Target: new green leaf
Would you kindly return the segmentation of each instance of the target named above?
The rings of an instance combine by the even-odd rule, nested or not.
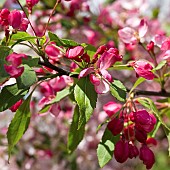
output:
[[[110,88],[111,94],[118,100],[124,102],[126,98],[126,89],[124,85],[118,80],[114,80],[114,81],[115,82],[111,83]]]
[[[114,145],[119,139],[119,136],[113,136],[113,135],[106,127],[106,129],[102,138],[99,144],[98,143],[97,153],[98,161],[101,168],[105,166],[112,158],[113,157]]]
[[[30,111],[30,104],[31,94],[23,103],[18,109],[16,113],[9,126],[7,134],[8,142],[8,154],[10,159],[11,152],[14,147],[18,142],[21,138],[25,132],[27,130],[30,119],[31,114]]]
[[[85,130],[85,124],[83,125],[78,129],[79,120],[80,116],[80,114],[78,106],[75,107],[75,108],[73,117],[69,132],[68,137],[68,142],[67,146],[69,153],[71,153],[76,149],[78,145],[82,140],[84,136]]]
[[[27,88],[36,83],[37,79],[35,71],[30,67],[28,65],[24,65],[24,71],[21,76],[16,79],[17,81],[18,86],[20,89],[24,89]]]
[[[82,124],[85,124],[89,119],[92,114],[95,107],[96,107],[97,97],[97,93],[95,91],[94,87],[91,83],[88,77],[85,77],[80,79],[75,86],[74,91],[74,93],[75,99],[79,107],[80,113],[79,123],[79,127],[77,128],[80,128]]]
[[[0,94],[0,112],[1,112],[7,109],[13,105],[18,101],[24,97],[28,91],[28,89],[18,89],[18,88],[17,84],[11,84],[13,85],[8,85],[3,88]]]

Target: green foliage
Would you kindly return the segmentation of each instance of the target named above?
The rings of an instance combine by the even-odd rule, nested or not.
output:
[[[32,85],[36,83],[37,79],[35,71],[30,67],[28,65],[24,65],[24,71],[20,77],[16,78],[16,79],[18,86],[19,89],[24,89],[28,88]]]
[[[18,101],[24,97],[28,91],[28,89],[19,89],[17,85],[18,84],[11,84],[13,85],[8,85],[3,88],[0,94],[0,112],[1,112],[7,109],[12,106]]]
[[[98,143],[97,153],[98,161],[101,168],[105,166],[112,158],[113,157],[114,145],[119,139],[119,135],[117,136],[113,136],[111,132],[107,129],[109,128],[106,128],[102,138],[99,144]]]
[[[80,115],[79,120],[79,124],[78,129],[87,122],[90,118],[92,114],[95,107],[96,107],[97,97],[97,93],[95,91],[94,87],[91,83],[88,77],[85,77],[80,79],[75,86],[74,91],[74,96],[77,103],[79,107]]]
[[[11,53],[12,53],[12,50],[9,48],[4,46],[0,46],[0,83],[4,82],[4,81],[10,77],[8,73],[6,72],[4,68],[4,64],[6,64],[5,58]]]
[[[131,93],[135,88],[146,80],[145,78],[141,77],[137,79],[137,80],[131,89],[129,93]]]
[[[80,44],[72,40],[66,39],[61,39],[55,34],[51,32],[48,32],[48,33],[50,40],[50,41],[54,41],[58,47],[59,46],[68,47],[77,46]]]
[[[40,57],[37,57],[27,56],[26,60],[24,57],[22,60],[22,64],[27,65],[30,67],[34,67],[38,66],[39,58]]]
[[[84,136],[85,130],[85,124],[84,124],[79,128],[78,129],[79,124],[80,114],[78,106],[76,105],[74,112],[73,118],[72,121],[69,132],[68,137],[68,142],[67,146],[69,153],[71,153],[76,149],[78,145],[82,140]]]
[[[166,60],[162,60],[157,66],[158,67],[156,67],[152,70],[159,70],[168,62]]]
[[[21,138],[27,129],[29,124],[31,115],[30,110],[30,106],[31,94],[23,103],[18,109],[16,113],[9,126],[7,134],[8,142],[8,151],[9,157],[10,159],[11,152],[14,147],[18,142]]]
[[[118,100],[124,102],[126,98],[126,89],[124,85],[118,80],[113,80],[115,81],[111,83],[110,88],[111,94]]]

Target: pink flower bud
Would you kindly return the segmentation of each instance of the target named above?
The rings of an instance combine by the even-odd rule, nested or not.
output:
[[[155,159],[154,154],[152,151],[153,150],[151,150],[145,145],[143,145],[140,149],[140,153],[139,157],[143,162],[143,164],[145,164],[147,169],[151,169],[154,163],[155,163]]]
[[[124,124],[124,120],[120,118],[121,119],[115,118],[113,119],[108,123],[107,128],[111,131],[114,136],[119,135],[117,134],[121,134],[119,133],[123,130]]]
[[[154,128],[154,126],[156,123],[156,119],[153,114],[149,114],[146,110],[139,110],[136,112],[134,112],[135,124],[137,128],[142,130],[146,132],[147,133],[151,132]]]
[[[10,11],[9,10],[5,8],[6,9],[2,9],[0,12],[0,25],[4,26],[8,26],[9,24],[8,19],[8,15],[9,17]]]
[[[136,140],[137,140],[142,143],[146,143],[147,137],[147,133],[146,132],[139,129],[135,128],[135,136]]]
[[[157,141],[153,138],[151,137],[147,139],[146,144],[149,145],[154,146],[152,145],[156,146],[157,145]]]
[[[33,6],[34,6],[40,1],[38,0],[26,0],[26,3],[28,7],[29,13],[31,13]]]
[[[66,56],[67,58],[76,60],[80,58],[79,57],[84,53],[84,48],[81,46],[75,46],[77,47],[72,47],[67,49],[66,54]]]
[[[25,67],[18,67],[18,68],[14,66],[10,65],[4,65],[4,67],[6,71],[10,76],[11,77],[16,78],[20,76],[21,76],[22,72],[23,74],[24,68]]]
[[[23,100],[22,99],[18,101],[14,104],[14,105],[9,108],[12,112],[14,112],[18,109],[21,104],[22,104]]]
[[[130,62],[130,66],[131,66],[135,69],[135,73],[136,72],[138,76],[143,77],[149,80],[155,79],[153,78],[155,77],[153,73],[153,72],[150,71],[154,68],[146,61],[139,60],[131,63]]]
[[[121,109],[122,105],[114,102],[110,102],[106,103],[103,107],[103,110],[106,112],[109,117],[110,117]]]
[[[22,21],[22,16],[20,12],[21,11],[15,10],[14,10],[9,14],[8,19],[9,25],[10,25],[15,29],[19,29],[20,26]]]
[[[122,141],[124,140],[120,140],[115,144],[114,155],[117,162],[122,163],[126,161],[128,159],[129,155],[129,149],[128,142]]]
[[[152,41],[151,40],[149,44],[147,44],[147,50],[149,51],[153,51],[154,49],[154,42]]]
[[[132,144],[127,145],[129,146],[129,158],[131,159],[138,156],[139,154],[138,148],[134,145]]]

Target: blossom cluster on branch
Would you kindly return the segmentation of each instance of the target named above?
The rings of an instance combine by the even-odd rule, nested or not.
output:
[[[7,131],[8,147],[8,152],[9,158],[15,146],[29,128],[30,121],[34,114],[44,116],[51,114],[55,120],[62,114],[68,113],[68,117],[73,119],[69,128],[67,146],[68,153],[72,153],[83,139],[87,125],[98,106],[99,98],[104,95],[113,96],[113,101],[101,103],[107,116],[96,128],[97,133],[105,127],[102,138],[97,148],[97,155],[100,167],[104,166],[111,160],[113,155],[118,163],[125,163],[128,159],[139,157],[148,170],[152,168],[155,162],[154,152],[150,149],[157,145],[155,136],[161,125],[165,129],[168,139],[170,129],[167,116],[164,112],[169,112],[170,105],[169,101],[170,95],[169,81],[170,73],[170,38],[159,22],[156,18],[150,18],[139,14],[139,6],[133,6],[129,1],[129,6],[130,10],[124,6],[123,1],[119,0],[100,8],[100,14],[95,14],[88,0],[63,0],[51,1],[52,5],[46,1],[41,2],[38,0],[26,0],[24,6],[17,0],[12,3],[17,4],[20,9],[14,9],[10,10],[6,8],[0,9],[0,26],[4,32],[4,36],[0,43],[1,56],[0,61],[0,83],[2,87],[0,94],[0,111],[2,112],[8,109],[16,113],[10,124]],[[26,52],[16,52],[14,48],[21,45],[30,49]],[[44,6],[49,10],[41,10],[35,9],[38,5],[43,8]],[[41,97],[34,96],[35,91],[39,92]],[[31,14],[35,16],[36,20],[31,21]],[[13,78],[15,83],[8,84]],[[157,97],[153,98],[152,95]]]

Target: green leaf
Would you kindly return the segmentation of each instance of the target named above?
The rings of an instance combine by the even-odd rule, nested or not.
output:
[[[23,103],[18,109],[16,113],[9,126],[7,134],[8,142],[8,150],[9,160],[10,158],[11,152],[14,147],[18,142],[21,138],[25,132],[27,130],[30,119],[31,114],[30,111],[30,106],[31,94]]]
[[[80,112],[79,125],[78,129],[89,120],[92,114],[95,107],[96,107],[97,97],[97,93],[95,91],[94,87],[91,83],[88,77],[85,77],[80,79],[75,86],[74,91],[74,93],[75,99],[79,107]]]
[[[6,72],[4,68],[4,64],[6,64],[5,58],[13,51],[9,48],[4,46],[0,46],[0,84],[4,82],[4,81],[10,77],[8,73]]]
[[[168,62],[166,60],[162,60],[157,66],[157,67],[152,70],[159,70]]]
[[[68,88],[64,88],[66,89],[61,90],[63,91],[57,92],[57,96],[51,101],[51,103],[45,105],[39,112],[40,113],[44,113],[48,111],[51,105],[58,102],[69,95],[70,93],[70,89]]]
[[[97,152],[98,161],[101,168],[105,166],[112,158],[113,157],[114,145],[119,139],[120,137],[119,135],[115,136],[113,136],[113,134],[107,129],[109,128],[106,128],[103,136],[102,139],[98,145]]]
[[[124,102],[126,98],[126,89],[124,85],[118,80],[114,80],[114,81],[115,82],[111,83],[110,88],[111,94],[118,100]]]
[[[77,147],[82,140],[84,136],[85,130],[85,124],[83,125],[79,128],[78,127],[80,115],[79,109],[77,105],[76,106],[74,112],[73,118],[70,128],[68,136],[68,142],[67,146],[69,153],[72,153]]]
[[[145,78],[141,77],[140,78],[139,77],[133,86],[129,93],[130,93],[139,85],[146,80]]]
[[[13,85],[8,85],[3,88],[0,94],[0,112],[1,112],[9,108],[14,105],[14,104],[25,96],[28,91],[28,89],[18,89],[18,88],[17,84],[11,84]]]
[[[38,66],[38,63],[40,59],[38,58],[40,57],[36,57],[28,56],[27,58],[23,58],[22,60],[22,64],[27,65],[30,67],[34,67]]]
[[[77,46],[80,44],[72,40],[65,39],[61,39],[55,34],[51,32],[48,32],[48,33],[50,40],[50,41],[54,41],[55,42],[57,46],[69,47],[73,46]]]
[[[37,79],[35,71],[30,67],[28,65],[24,65],[24,71],[20,77],[16,78],[16,79],[18,86],[19,89],[23,89],[27,88],[36,83]]]

